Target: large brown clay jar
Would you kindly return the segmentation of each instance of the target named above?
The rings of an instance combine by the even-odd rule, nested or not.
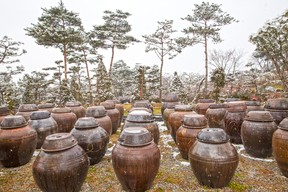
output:
[[[32,169],[34,179],[39,188],[43,191],[64,192],[79,192],[86,177],[88,172],[89,164],[89,160],[87,155],[83,149],[77,144],[77,140],[69,133],[58,133],[47,136],[42,146],[42,149],[36,158],[33,164]]]
[[[182,157],[183,158],[187,160],[188,160],[188,153],[190,148],[194,143],[196,140],[197,135],[203,128],[207,128],[207,120],[204,115],[196,114],[191,114],[187,115],[184,115],[184,119],[183,123],[179,128],[176,133],[176,139],[177,145]]]
[[[122,122],[123,122],[124,110],[124,108],[120,101],[116,100],[108,100],[106,101],[110,101],[114,102],[115,106],[115,108],[119,111],[120,115],[120,119],[118,127],[120,127]]]
[[[242,144],[241,133],[241,126],[243,122],[246,115],[246,110],[247,108],[245,102],[239,101],[234,101],[236,102],[231,102],[225,103],[226,107],[226,111],[227,111],[224,118],[225,126],[225,132],[229,135],[230,139],[231,142],[237,144]]]
[[[272,139],[272,147],[273,155],[275,159],[280,170],[284,176],[288,178],[288,118],[284,118],[280,123],[277,130],[274,133]]]
[[[7,106],[3,105],[4,106],[0,106],[0,124],[4,118],[9,115],[9,111]]]
[[[78,119],[82,117],[85,117],[86,112],[85,109],[79,101],[74,101],[72,102],[67,102],[65,105],[65,107],[69,108],[70,110],[71,108],[71,112],[75,113],[75,114],[77,118]]]
[[[168,125],[171,126],[170,133],[172,137],[176,144],[176,133],[178,129],[181,125],[183,121],[185,115],[192,113],[192,114],[196,112],[193,112],[193,107],[190,105],[176,105],[175,107],[175,111],[169,115],[168,120]]]
[[[4,167],[16,167],[24,165],[28,163],[31,159],[34,152],[36,148],[37,140],[37,134],[35,130],[31,128],[27,122],[24,117],[19,115],[20,116],[8,116],[4,118],[0,125],[0,161]]]
[[[172,93],[168,93],[165,97],[163,102],[161,106],[161,113],[163,117],[163,114],[166,108],[167,108],[167,104],[170,103],[171,103],[170,106],[172,105],[176,106],[175,105],[179,104],[179,99],[177,94],[173,92]]]
[[[157,174],[160,164],[160,151],[157,146],[152,140],[151,134],[147,129],[143,128],[136,127],[132,128],[132,127],[123,130],[120,136],[119,141],[113,149],[112,152],[112,162],[115,174],[120,182],[122,187],[126,191],[143,192],[150,189]]]
[[[133,107],[143,107],[151,110],[152,112],[153,115],[154,109],[153,111],[153,107],[149,101],[150,100],[136,100],[133,105]]]
[[[171,113],[172,114],[174,111],[175,113],[175,106],[177,106],[173,103],[168,103],[167,102],[166,107],[164,111],[162,116],[163,118],[164,123],[167,128],[167,130],[171,131],[169,130],[171,130],[171,126],[168,121],[168,119]]]
[[[47,136],[53,134],[57,132],[58,128],[57,122],[51,117],[50,112],[46,111],[36,111],[31,113],[29,122],[28,122],[31,128],[35,129],[37,133],[37,149],[40,149],[44,141]]]
[[[77,120],[77,119],[76,115],[72,112],[71,113],[71,109],[67,108],[63,107],[65,108],[54,108],[52,111],[51,115],[57,123],[58,127],[57,133],[64,132],[69,133],[73,128],[75,123]]]
[[[248,113],[250,111],[263,111],[264,109],[264,108],[259,101],[245,101],[246,107],[247,105],[246,113]]]
[[[226,113],[226,109],[224,104],[211,104],[208,108],[206,112],[206,117],[208,122],[208,126],[212,128],[220,128],[224,129],[225,128],[225,124],[224,119]]]
[[[235,148],[229,141],[229,137],[222,128],[206,128],[201,130],[197,136],[197,141],[193,144],[189,150],[189,161],[193,172],[200,184],[213,188],[221,188],[227,186],[232,178],[238,165],[239,159],[238,154]]]
[[[107,150],[107,148],[109,141],[109,134],[106,130],[99,126],[99,125],[96,120],[92,117],[81,117],[83,118],[79,118],[75,124],[75,127],[71,130],[71,134],[77,139],[78,143],[84,150],[88,156],[90,161],[90,165],[93,165],[100,162]]]
[[[37,106],[40,111],[50,111],[48,112],[52,113],[52,111],[55,106],[55,104],[53,103],[45,103],[41,104],[37,104],[39,105]]]
[[[119,126],[120,118],[120,112],[115,108],[115,104],[112,102],[103,102],[99,104],[102,106],[104,106],[105,110],[106,108],[107,114],[110,118],[112,122],[112,134],[115,134],[116,133]]]
[[[258,158],[263,158],[270,157],[272,154],[272,139],[273,133],[277,130],[277,126],[273,119],[272,115],[267,111],[250,111],[246,116],[242,124],[241,129],[241,136],[243,144],[245,150],[250,156]]]
[[[152,114],[148,112],[138,110],[140,111],[134,111],[129,113],[124,123],[123,128],[124,129],[128,128],[129,127],[143,127],[147,129],[150,132],[155,143],[158,144],[159,142],[160,134],[158,124],[155,122]]]
[[[93,107],[88,107],[86,110],[86,117],[94,117],[99,124],[99,126],[105,129],[109,134],[110,136],[112,133],[112,123],[111,118],[107,115],[105,114],[107,113],[105,108],[103,107],[105,106],[91,106]]]
[[[265,110],[270,112],[274,119],[274,122],[278,125],[284,118],[288,117],[288,99],[284,98],[276,98],[274,99],[268,99],[264,106],[264,108]]]
[[[30,118],[31,113],[35,111],[38,111],[38,108],[36,104],[21,104],[18,109],[18,110],[15,115],[20,115],[24,117],[27,122]]]
[[[206,112],[209,107],[211,104],[215,104],[215,101],[212,99],[199,99],[195,107],[195,111],[199,114],[206,115]]]

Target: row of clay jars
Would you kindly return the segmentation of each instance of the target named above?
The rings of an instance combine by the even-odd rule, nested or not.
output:
[[[277,98],[275,99],[268,99],[264,106],[264,108],[265,110],[270,112],[274,119],[274,122],[278,125],[284,118],[288,117],[288,99],[284,98]]]
[[[36,148],[37,140],[37,133],[34,129],[33,130],[22,115],[18,115],[16,116],[6,116],[3,120],[0,125],[0,160],[1,164],[5,167],[16,167],[21,166],[27,164],[30,160]]]
[[[120,113],[115,107],[115,106],[114,102],[108,101],[104,101],[106,102],[101,102],[100,104],[102,107],[103,105],[105,109],[107,113],[107,114],[110,118],[112,122],[112,134],[115,134],[116,133],[118,128],[121,123],[120,122]]]
[[[168,93],[165,97],[163,102],[161,106],[161,114],[163,117],[164,113],[164,112],[168,105],[170,105],[171,108],[172,104],[174,106],[178,104],[180,104],[179,101],[178,95],[176,93],[172,92],[173,93]]]
[[[141,110],[137,110],[129,113],[124,123],[122,131],[125,129],[129,127],[143,127],[147,129],[150,132],[155,143],[158,144],[159,142],[160,134],[158,124],[155,122],[152,114],[146,111]]]
[[[146,128],[140,127],[131,127],[123,129],[119,138],[119,142],[115,146],[112,151],[112,162],[114,171],[124,191],[135,191],[143,192],[150,189],[156,176],[160,166],[160,159],[161,157],[159,149],[153,140],[150,132]]]
[[[86,109],[86,117],[91,117],[95,118],[97,122],[98,122],[100,127],[104,128],[109,134],[110,136],[112,133],[112,123],[111,119],[107,114],[107,112],[104,106],[91,106]]]

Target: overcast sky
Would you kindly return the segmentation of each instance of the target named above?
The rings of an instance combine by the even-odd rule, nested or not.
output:
[[[132,30],[129,34],[141,40],[143,35],[148,35],[154,33],[157,27],[157,21],[164,21],[165,19],[174,20],[174,29],[180,31],[184,28],[189,26],[189,23],[180,19],[192,13],[195,4],[201,4],[202,1],[194,0],[147,0],[143,1],[137,0],[107,0],[103,1],[91,0],[63,0],[65,7],[69,10],[78,13],[87,32],[95,25],[99,25],[104,23],[102,17],[105,10],[115,11],[117,9],[128,12],[132,15],[127,19],[132,26]],[[59,0],[30,0],[26,1],[12,0],[1,0],[1,6],[0,17],[1,23],[0,38],[6,35],[16,41],[20,41],[24,43],[24,47],[28,53],[22,56],[20,64],[24,65],[26,73],[33,71],[40,71],[42,67],[54,66],[54,61],[63,59],[59,49],[53,48],[45,48],[41,45],[37,45],[32,37],[25,35],[24,28],[31,26],[31,23],[37,23],[37,20],[43,12],[41,8],[49,8],[52,6],[58,6]],[[242,62],[247,62],[254,48],[252,44],[248,42],[249,36],[257,32],[267,21],[275,18],[288,9],[288,0],[214,0],[209,2],[220,4],[223,11],[228,13],[240,22],[234,23],[223,27],[220,32],[223,42],[215,45],[208,43],[208,50],[219,49],[226,51],[233,48],[246,54]],[[204,73],[204,47],[201,45],[183,49],[183,52],[172,60],[165,60],[163,73],[184,72]],[[132,67],[137,63],[141,63],[147,65],[160,64],[159,60],[153,52],[145,53],[145,43],[138,43],[130,46],[126,51],[116,50],[114,61],[122,60]],[[111,50],[101,51],[104,55],[104,62],[108,70],[109,60],[110,62]],[[4,70],[3,65],[0,70]]]

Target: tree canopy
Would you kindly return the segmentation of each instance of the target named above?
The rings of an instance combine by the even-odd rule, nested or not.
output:
[[[10,64],[14,63],[19,62],[19,59],[15,59],[18,57],[26,53],[26,51],[25,49],[21,49],[20,46],[24,44],[21,42],[13,41],[13,39],[8,37],[9,36],[4,36],[0,41],[0,64]]]

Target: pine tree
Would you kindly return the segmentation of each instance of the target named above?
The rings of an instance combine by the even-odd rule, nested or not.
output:
[[[14,59],[26,53],[26,50],[24,49],[20,49],[20,46],[24,44],[22,42],[12,41],[14,40],[6,36],[4,36],[0,41],[0,64],[10,64],[14,63],[19,62],[19,59]]]
[[[148,89],[148,93],[149,99],[154,99],[152,100],[160,101],[159,95],[160,83],[160,78],[159,69],[158,65],[154,65],[149,69],[147,71],[147,81],[146,79]]]
[[[223,68],[221,67],[217,67],[219,68],[215,68],[212,72],[211,77],[211,81],[213,84],[214,89],[213,90],[212,94],[212,98],[215,99],[216,102],[218,102],[221,89],[222,88],[225,86],[225,72]]]
[[[172,93],[170,92],[175,92],[178,96],[180,101],[184,103],[186,102],[187,95],[185,94],[184,87],[177,73],[178,72],[174,72],[174,74],[171,85],[170,84],[169,92]]]

